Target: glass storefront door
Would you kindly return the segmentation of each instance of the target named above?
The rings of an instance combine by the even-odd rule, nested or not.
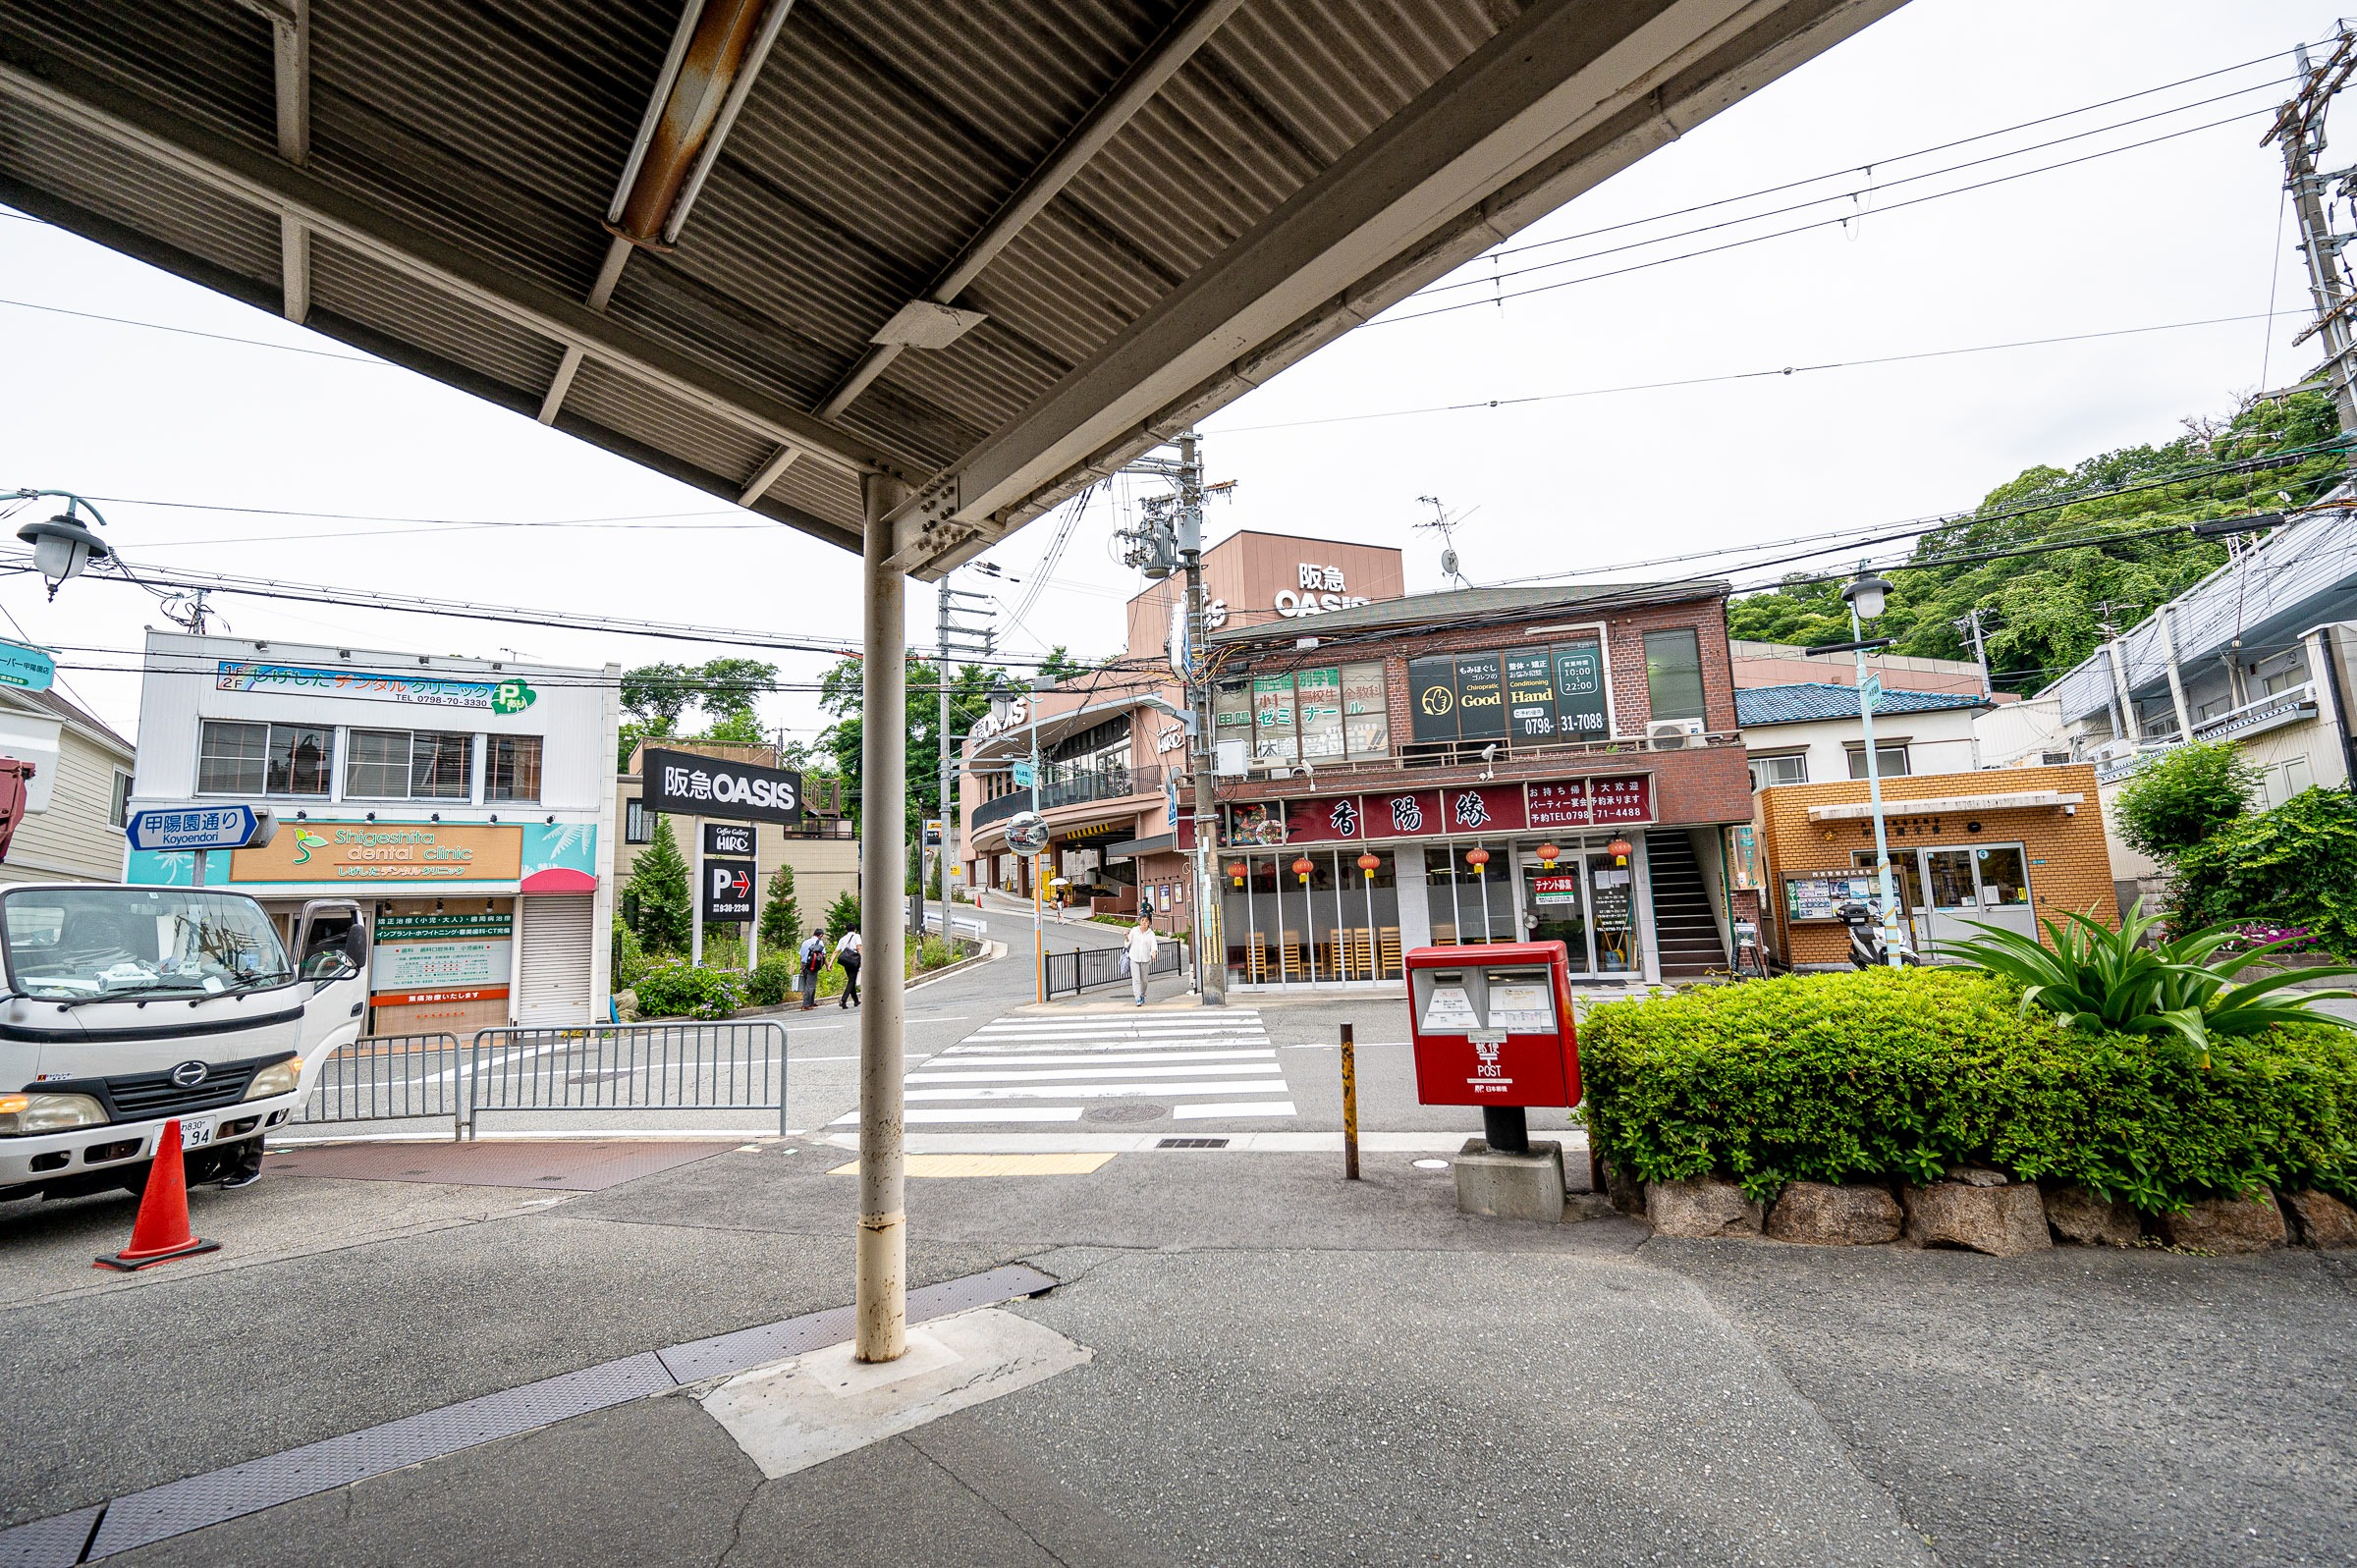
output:
[[[1569,966],[1574,976],[1594,973],[1596,966],[1587,891],[1586,856],[1574,853],[1558,856],[1551,868],[1526,851],[1522,858],[1523,904],[1528,941],[1564,943]]]
[[[2036,936],[2024,847],[2018,843],[1891,850],[1891,860],[1894,893],[1910,915],[1911,936],[1920,957],[1938,957],[1944,945],[1980,937],[1976,924],[1992,925]],[[1875,864],[1872,850],[1853,851],[1853,864],[1870,872]]]

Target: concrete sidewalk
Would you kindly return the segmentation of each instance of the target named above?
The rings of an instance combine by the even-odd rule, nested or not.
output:
[[[2349,1264],[2328,1254],[2226,1260],[2069,1251],[2010,1262],[1948,1253],[1800,1251],[1758,1242],[1663,1242],[1617,1217],[1549,1227],[1473,1222],[1453,1213],[1450,1175],[1384,1154],[1350,1186],[1324,1156],[1172,1152],[1118,1156],[1092,1173],[912,1181],[912,1272],[921,1284],[1025,1260],[1064,1283],[1014,1310],[1093,1352],[1085,1366],[803,1472],[768,1481],[687,1390],[637,1399],[107,1559],[127,1563],[1391,1563],[1411,1560],[1610,1563],[2312,1563],[2349,1560],[2357,1493],[2347,1372],[2357,1338]],[[102,1200],[0,1213],[0,1346],[18,1373],[1,1395],[0,1522],[29,1521],[537,1379],[847,1301],[853,1189],[839,1151],[767,1141],[581,1194],[273,1175],[246,1194],[195,1194],[197,1228],[228,1243],[222,1255],[138,1275],[100,1279],[86,1259],[121,1239],[130,1205]]]

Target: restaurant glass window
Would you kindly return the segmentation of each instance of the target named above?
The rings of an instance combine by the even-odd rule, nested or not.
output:
[[[469,799],[472,791],[472,734],[457,732],[419,731],[411,736],[410,792],[412,798],[435,799]]]
[[[487,801],[537,802],[541,795],[543,737],[495,735],[487,737],[485,797]]]
[[[1337,870],[1338,852],[1330,849],[1295,851],[1291,861],[1307,860],[1311,868],[1305,888],[1299,875],[1289,872],[1291,888],[1303,892],[1306,945],[1304,976],[1313,983],[1335,983],[1344,978],[1344,957]]]
[[[1341,674],[1346,755],[1353,759],[1387,757],[1390,750],[1388,689],[1385,665],[1379,660],[1342,666]]]
[[[1907,776],[1909,772],[1908,748],[1904,745],[1878,745],[1875,750],[1878,776],[1887,778]],[[1848,777],[1852,780],[1864,780],[1867,776],[1863,743],[1847,746]]]
[[[1299,671],[1294,676],[1296,716],[1300,760],[1312,763],[1342,759],[1345,753],[1342,673],[1337,667]]]
[[[1644,633],[1644,644],[1650,713],[1653,722],[1705,718],[1704,692],[1697,631],[1689,627]]]
[[[1341,894],[1343,979],[1365,981],[1401,979],[1401,946],[1394,857],[1390,851],[1340,851],[1339,876],[1343,888]],[[1358,865],[1361,852],[1377,862],[1371,869]]]
[[[1265,763],[1291,765],[1299,761],[1299,743],[1295,718],[1295,693],[1292,676],[1255,677],[1252,682],[1252,702],[1255,739],[1254,758]]]

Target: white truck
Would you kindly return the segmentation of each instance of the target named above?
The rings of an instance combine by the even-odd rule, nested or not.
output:
[[[348,899],[311,900],[299,913],[293,959],[269,914],[249,895],[201,888],[29,884],[0,890],[0,1199],[58,1198],[118,1188],[142,1191],[166,1120],[179,1119],[188,1180],[238,1183],[259,1172],[265,1136],[301,1105],[330,1054],[358,1037],[366,1011],[369,936],[358,905]]]

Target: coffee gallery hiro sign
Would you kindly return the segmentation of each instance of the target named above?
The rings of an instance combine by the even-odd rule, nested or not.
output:
[[[796,772],[676,751],[647,748],[640,753],[644,807],[660,814],[795,824],[802,821],[801,779]]]

